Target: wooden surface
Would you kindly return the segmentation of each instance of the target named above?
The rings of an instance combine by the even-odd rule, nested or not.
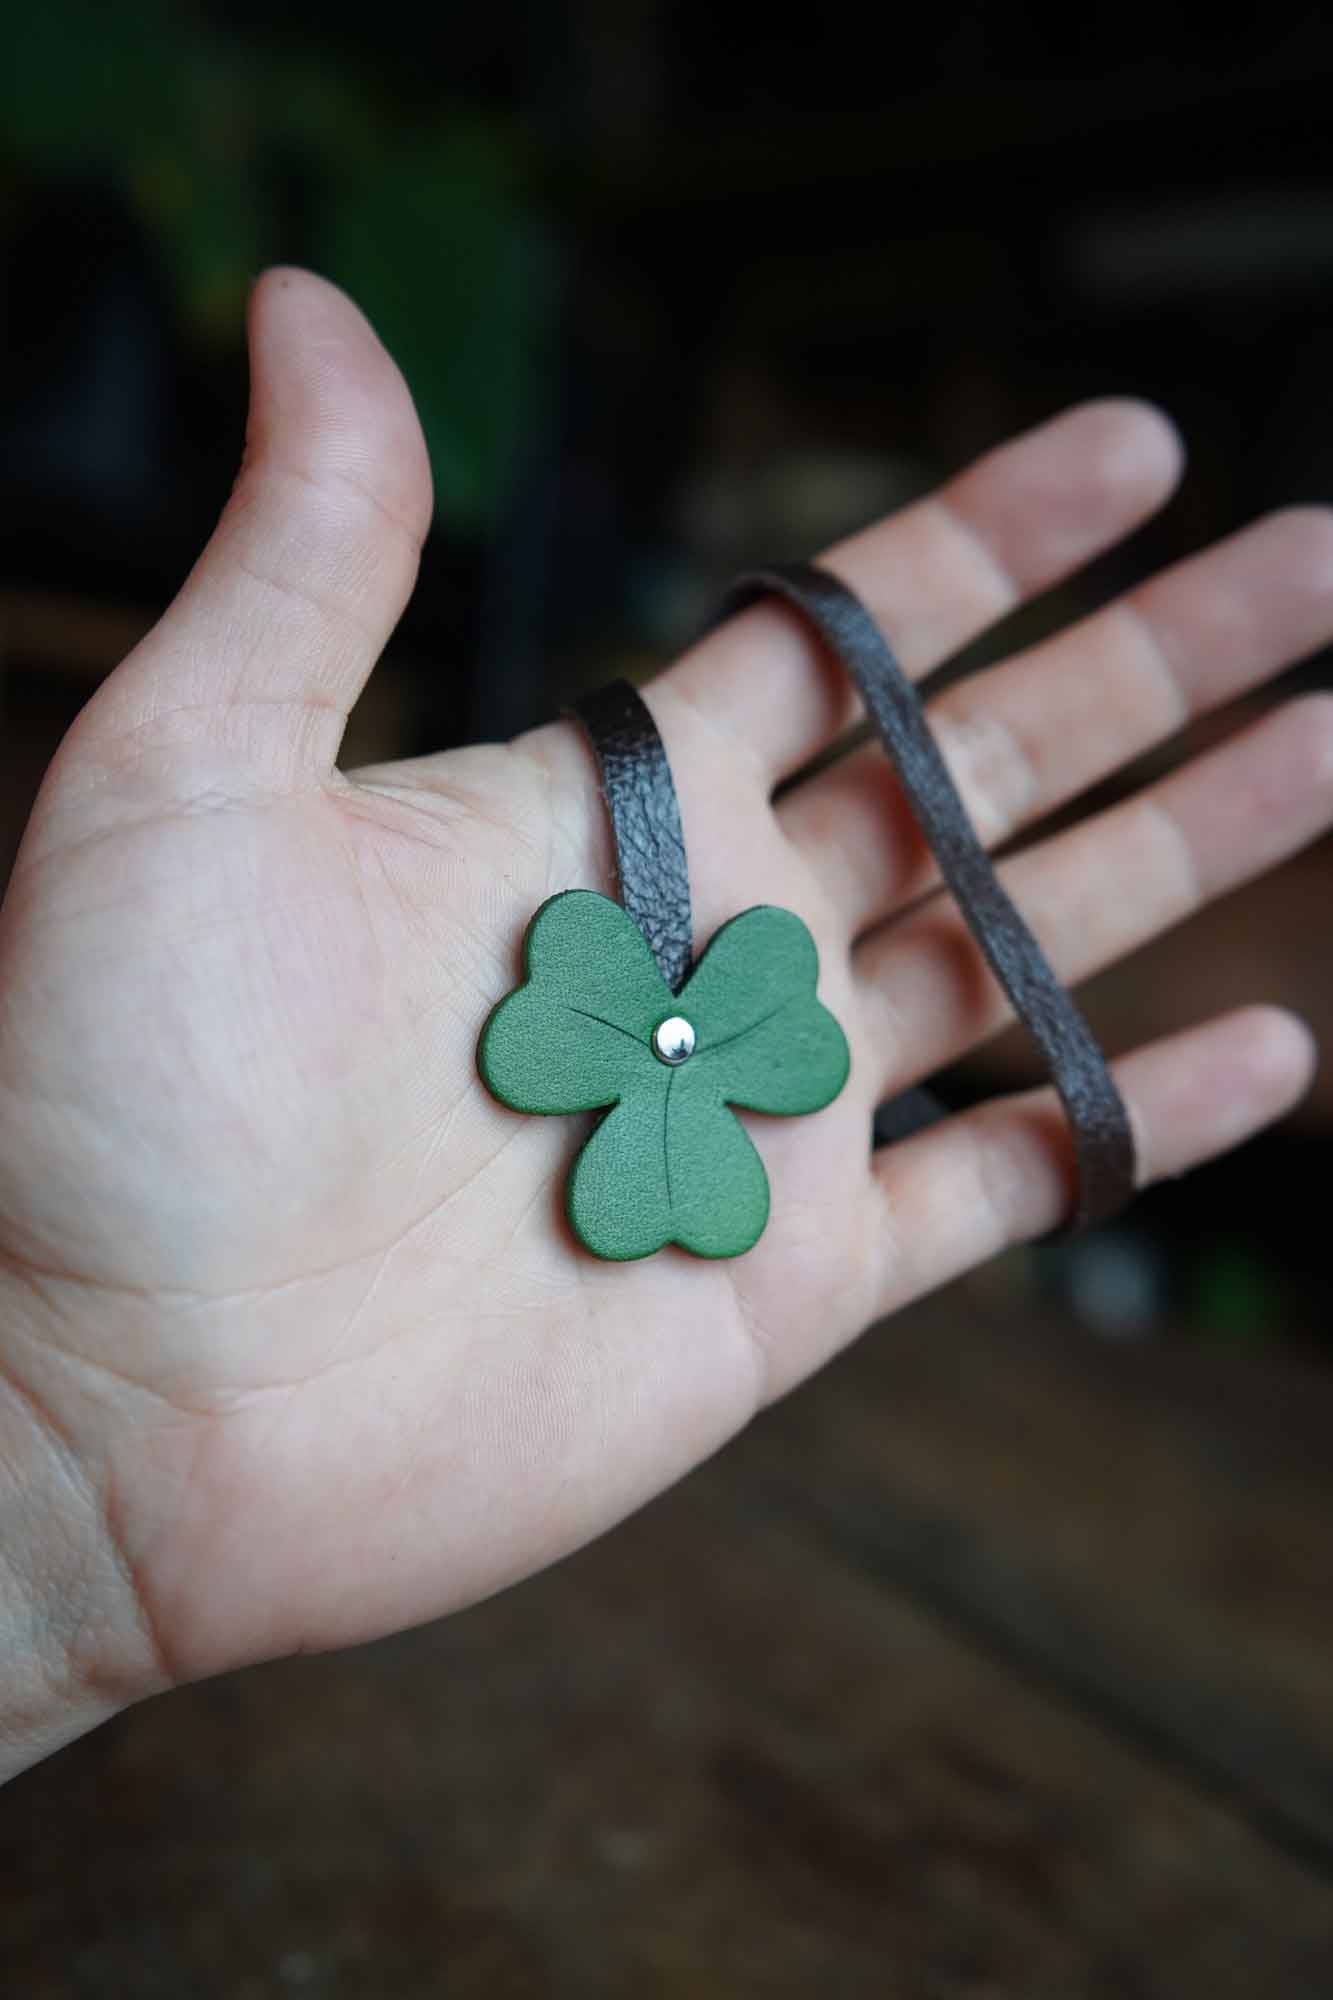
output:
[[[1333,1987],[1333,1618],[1328,1551],[1333,1380],[1282,1355],[1098,1344],[1078,1329],[1046,1321],[993,1282],[951,1292],[878,1330],[669,1496],[557,1570],[464,1615],[350,1654],[267,1666],[156,1701],[70,1749],[0,1794],[0,1857],[9,1989],[32,2000],[69,1996],[619,1996],[845,1996],[845,2000],[1077,2000],[1077,1995],[1325,2000]]]

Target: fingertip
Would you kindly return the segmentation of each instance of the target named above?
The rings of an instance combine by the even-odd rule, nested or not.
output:
[[[949,497],[1024,594],[1032,594],[1080,567],[1137,527],[1165,503],[1182,473],[1183,447],[1175,426],[1156,406],[1131,397],[1107,397],[1074,404],[1010,443],[999,446],[952,481]]]
[[[1333,690],[1319,689],[1292,701],[1282,713],[1287,726],[1296,733],[1303,753],[1303,768],[1296,773],[1297,781],[1303,781],[1313,796],[1323,800],[1333,793]]]
[[[252,368],[248,456],[279,436],[295,442],[294,455],[316,479],[325,471],[343,475],[360,485],[421,544],[428,532],[433,511],[433,486],[428,454],[410,390],[398,366],[359,305],[334,282],[304,267],[280,263],[262,270],[252,286],[247,309],[247,334]]]
[[[336,286],[313,271],[296,265],[279,264],[264,267],[252,279],[247,299],[246,317],[248,335],[252,344],[265,333],[274,317],[291,310],[294,302],[297,311],[315,314],[347,315],[349,321],[364,320],[351,299]]]
[[[1136,1050],[1116,1066],[1135,1132],[1140,1186],[1177,1175],[1238,1146],[1292,1110],[1309,1088],[1318,1061],[1314,1038],[1304,1021],[1280,1005],[1259,1004],[1236,1009]]]
[[[1320,596],[1326,603],[1333,598],[1333,506],[1320,503],[1297,503],[1277,508],[1263,518],[1262,525],[1279,540],[1285,562],[1310,594]]]
[[[1145,507],[1160,505],[1178,487],[1186,465],[1186,450],[1183,435],[1172,417],[1155,402],[1129,394],[1092,399],[1075,407],[1071,415],[1086,430],[1086,449],[1096,474],[1109,487],[1137,495]]]
[[[1279,1117],[1296,1106],[1307,1094],[1315,1078],[1319,1060],[1318,1042],[1307,1021],[1292,1011],[1279,1005],[1259,1004],[1241,1010],[1233,1019],[1243,1033],[1249,1084],[1258,1106],[1269,1105],[1268,1117]]]
[[[274,294],[282,295],[305,291],[312,297],[322,297],[331,302],[341,302],[342,306],[359,316],[359,310],[346,292],[333,282],[307,267],[290,263],[279,263],[263,267],[253,278],[250,294],[251,301]]]

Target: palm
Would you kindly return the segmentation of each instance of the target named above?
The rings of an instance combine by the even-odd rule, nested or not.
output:
[[[374,659],[329,628],[393,623],[412,567],[400,528],[422,514],[419,443],[386,367],[344,303],[311,280],[288,279],[267,310],[321,315],[364,375],[366,408],[410,467],[352,516],[385,550],[360,621],[337,596],[256,581],[233,544],[249,530],[243,507],[153,640],[102,690],[61,753],[35,815],[3,914],[1,1250],[28,1302],[6,1364],[94,1462],[165,1672],[189,1676],[275,1652],[358,1639],[469,1600],[573,1547],[686,1469],[879,1313],[1059,1215],[1065,1196],[1059,1122],[1041,1097],[971,1115],[871,1162],[867,1140],[874,1104],[996,1026],[1001,1012],[946,902],[928,897],[925,861],[880,762],[854,757],[772,802],[773,787],[850,719],[848,695],[773,611],[752,612],[661,681],[651,696],[681,790],[700,939],[756,901],[794,907],[818,940],[822,995],[849,1032],[853,1076],[836,1104],[809,1120],[750,1120],[773,1185],[770,1227],[745,1259],[709,1264],[672,1250],[633,1266],[602,1265],[575,1249],[560,1210],[572,1121],[516,1117],[481,1088],[474,1053],[486,1012],[515,979],[522,927],[545,896],[572,885],[608,886],[609,847],[586,751],[565,725],[520,740],[344,777],[331,769],[329,727]],[[946,697],[937,726],[984,832],[998,839],[1210,702],[1320,641],[1330,618],[1327,524],[1305,515],[1214,553],[1147,604],[989,676],[989,699]],[[1138,802],[1021,858],[1013,882],[1062,973],[1080,974],[1316,832],[1329,811],[1328,711],[1308,704]],[[1004,608],[1003,546],[1022,544],[1034,588],[1130,524],[1170,478],[1161,428],[1125,409],[1101,415],[1102,461],[1085,466],[1092,433],[1017,444],[949,505],[871,532],[836,556],[867,597],[886,572],[908,661],[919,670]],[[1251,1012],[1133,1058],[1122,1072],[1147,1173],[1175,1170],[1274,1114],[1302,1083],[1305,1043],[1281,1016]],[[185,695],[201,650],[230,647],[243,663],[209,701]],[[307,683],[289,694],[291,634],[274,623],[307,621]],[[1216,606],[1245,599],[1249,627],[1218,645]],[[279,497],[290,510],[313,483],[306,466]],[[248,615],[218,606],[258,588]]]
[[[337,783],[299,800],[152,819],[148,827],[71,840],[18,870],[9,919],[25,977],[13,995],[13,1036],[29,1057],[12,1085],[14,1130],[33,1134],[5,1208],[24,1217],[19,1253],[47,1284],[84,1278],[99,1307],[84,1352],[121,1376],[127,1502],[171,1527],[146,1557],[162,1594],[165,1646],[195,1670],[222,1648],[269,1650],[334,1641],[480,1591],[590,1531],[681,1471],[746,1418],[760,1386],[750,1326],[781,1334],[824,1314],[862,1262],[870,1094],[863,1084],[805,1132],[764,1132],[780,1211],[745,1268],[676,1256],[622,1269],[576,1258],[559,1210],[570,1123],[515,1119],[477,1081],[474,1044],[490,1003],[514,980],[514,942],[541,899],[596,864],[577,841],[531,837],[550,815],[550,784],[526,750],[479,750],[433,761],[430,791],[378,772],[375,790]],[[738,906],[784,892],[778,834],[732,804],[699,829],[705,848],[756,850]],[[621,1462],[608,1465],[588,1418],[632,1360],[640,1436],[615,1414]],[[830,1335],[851,1330],[870,1303],[847,1296]],[[63,1195],[78,1159],[88,1196],[71,1215]],[[51,1098],[77,1105],[77,1120],[48,1131]],[[845,1012],[850,996],[833,966],[829,998]]]

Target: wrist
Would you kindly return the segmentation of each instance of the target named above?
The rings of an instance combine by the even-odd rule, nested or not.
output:
[[[162,1686],[132,1584],[114,1542],[105,1469],[81,1444],[51,1396],[40,1348],[0,1291],[0,1783]],[[38,1356],[37,1366],[16,1366],[18,1351],[26,1363]]]

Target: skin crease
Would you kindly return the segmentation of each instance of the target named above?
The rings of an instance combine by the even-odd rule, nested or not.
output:
[[[695,1464],[876,1318],[1061,1216],[1069,1201],[1068,1147],[1047,1093],[998,1102],[870,1159],[873,1105],[1000,1024],[1000,1011],[882,763],[857,755],[771,801],[774,790],[855,717],[850,691],[792,618],[762,605],[716,633],[648,690],[682,798],[700,946],[728,916],[765,900],[797,911],[817,939],[821,995],[851,1040],[852,1077],[827,1111],[790,1121],[745,1115],[773,1187],[769,1229],[745,1259],[708,1264],[672,1248],[637,1265],[602,1265],[575,1247],[562,1212],[562,1181],[589,1121],[521,1117],[492,1100],[475,1071],[479,1028],[518,975],[522,931],[544,898],[573,885],[612,891],[609,842],[587,749],[572,727],[347,775],[334,768],[343,721],[409,596],[431,508],[427,459],[406,386],[350,300],[312,274],[278,268],[251,295],[252,406],[243,468],[216,534],[165,618],[99,690],[62,744],[39,797],[0,916],[0,1622],[16,1667],[0,1708],[0,1768],[15,1770],[133,1698],[265,1657],[356,1642],[447,1612],[520,1578],[602,1531]],[[1333,516],[1302,509],[1272,517],[1066,633],[945,694],[931,712],[952,769],[986,838],[997,841],[1180,724],[1333,636]],[[827,557],[883,622],[916,675],[1129,530],[1167,497],[1181,469],[1174,432],[1145,405],[1107,401],[1060,416]],[[1319,834],[1333,816],[1333,701],[1294,703],[1152,793],[1006,864],[1007,878],[1063,977],[1082,973]],[[1147,1180],[1233,1145],[1295,1102],[1310,1080],[1310,1036],[1281,1011],[1256,1005],[1119,1063]]]

